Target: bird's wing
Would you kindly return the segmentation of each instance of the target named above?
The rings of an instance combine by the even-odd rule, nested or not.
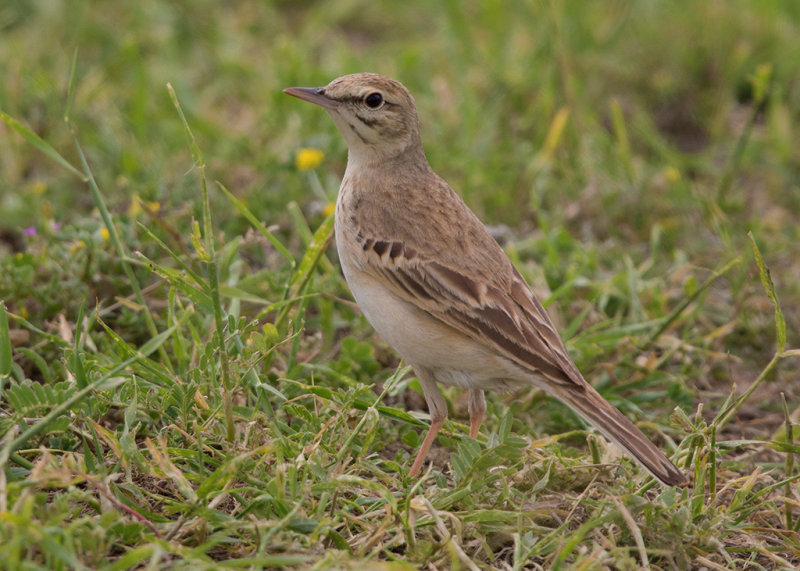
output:
[[[478,342],[490,345],[495,351],[528,370],[566,388],[578,389],[584,387],[585,382],[570,358],[561,339],[547,314],[517,270],[509,262],[506,276],[488,275],[471,275],[424,255],[402,242],[363,238],[360,244],[364,269],[380,280],[396,295]]]

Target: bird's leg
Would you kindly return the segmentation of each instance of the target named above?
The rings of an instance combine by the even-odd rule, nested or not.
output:
[[[476,438],[478,434],[480,426],[484,417],[486,406],[484,395],[484,391],[480,389],[471,389],[469,393],[468,408],[470,419],[470,438]]]
[[[422,387],[423,391],[428,407],[431,420],[431,424],[409,472],[409,476],[413,476],[417,474],[421,468],[424,462],[428,452],[438,432],[444,423],[447,416],[447,409],[445,401],[438,389],[434,377],[427,370],[415,367],[415,371]]]
[[[446,417],[443,417],[438,420],[431,419],[431,424],[428,430],[414,462],[409,472],[409,476],[415,476],[419,471],[424,463],[425,459],[437,433],[444,423]]]

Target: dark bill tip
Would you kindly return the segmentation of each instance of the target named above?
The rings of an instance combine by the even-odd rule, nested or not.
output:
[[[337,102],[331,99],[324,94],[324,88],[319,88],[290,87],[283,90],[283,92],[299,99],[313,103],[327,109],[333,109],[337,106]]]

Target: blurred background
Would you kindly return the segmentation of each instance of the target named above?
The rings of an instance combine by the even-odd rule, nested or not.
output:
[[[596,235],[646,231],[644,218],[693,214],[699,202],[686,187],[715,185],[747,120],[754,97],[750,79],[764,63],[773,66],[772,90],[727,202],[764,217],[772,207],[797,210],[797,153],[793,146],[800,93],[800,6],[792,2],[609,2],[553,1],[405,3],[349,0],[314,2],[59,2],[6,0],[0,8],[1,106],[77,163],[63,121],[71,61],[77,49],[77,71],[72,116],[104,192],[120,207],[133,195],[161,202],[164,208],[182,208],[193,201],[193,185],[187,183],[185,138],[165,86],[173,84],[215,177],[262,209],[265,217],[290,199],[307,199],[306,188],[291,172],[296,149],[313,144],[325,152],[324,182],[335,185],[345,159],[344,145],[324,116],[279,92],[289,85],[320,86],[342,74],[369,70],[399,78],[417,96],[429,160],[482,213],[515,226],[532,219],[535,208],[569,209],[568,216]],[[0,227],[8,235],[49,219],[66,222],[91,210],[91,201],[63,171],[4,129],[2,143],[3,191]],[[561,108],[570,113],[561,138],[545,149],[545,138]],[[589,198],[610,212],[579,210]]]

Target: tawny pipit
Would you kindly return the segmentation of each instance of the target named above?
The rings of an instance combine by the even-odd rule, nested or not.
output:
[[[559,399],[619,445],[660,481],[671,486],[687,483],[683,473],[624,416],[583,379],[543,307],[487,229],[451,187],[431,169],[423,151],[415,102],[406,88],[397,81],[376,74],[363,73],[343,76],[320,88],[287,88],[285,93],[324,107],[346,140],[349,149],[347,165],[336,204],[335,229],[337,247],[344,275],[357,303],[373,327],[413,367],[422,387],[432,422],[409,473],[417,474],[447,413],[446,404],[437,387],[437,382],[469,389],[470,437],[476,437],[485,411],[484,390],[534,386]]]

